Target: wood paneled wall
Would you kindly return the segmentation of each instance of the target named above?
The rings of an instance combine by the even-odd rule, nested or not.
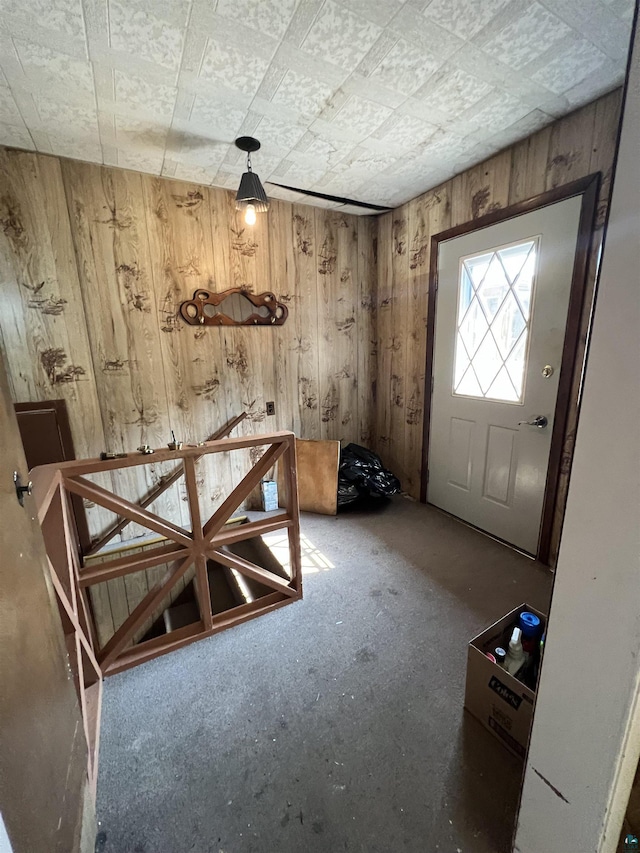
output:
[[[419,497],[422,439],[430,237],[435,233],[599,170],[603,176],[581,340],[584,349],[597,258],[607,206],[621,95],[617,90],[393,211],[377,218],[355,217],[277,201],[251,230],[235,212],[231,192],[41,155],[0,148],[0,338],[16,402],[64,397],[68,401],[77,454],[90,457],[103,449],[130,450],[145,442],[157,447],[168,441],[171,428],[188,443],[200,440],[244,408],[250,414],[241,431],[294,430],[299,437],[353,440],[376,449],[413,497]],[[290,306],[289,320],[282,327],[195,329],[176,319],[177,304],[200,287],[221,290],[242,284],[258,292],[269,289]],[[202,499],[216,504],[228,482],[241,476],[239,463],[226,459],[224,470],[201,470]],[[116,486],[126,495],[144,492],[163,472],[152,469],[145,482],[126,472]],[[174,518],[184,511],[179,488],[167,492],[156,508]],[[574,405],[565,442],[562,489],[566,489],[575,433]],[[89,508],[93,533],[107,524],[102,509]],[[276,402],[276,417],[266,418],[267,400]],[[573,399],[577,400],[579,375],[575,376]],[[557,546],[561,518],[553,538]]]
[[[290,429],[303,438],[323,438],[372,443],[374,411],[371,390],[375,377],[375,220],[273,200],[268,216],[259,216],[255,228],[248,228],[234,209],[234,193],[43,155],[0,148],[0,340],[15,402],[65,398],[78,456],[96,456],[101,450],[132,451],[144,442],[158,448],[170,440],[170,430],[187,443],[199,442],[244,408],[250,417],[239,427],[240,434]],[[221,290],[243,285],[258,293],[270,289],[289,307],[289,319],[281,327],[195,328],[177,318],[177,305],[199,288]],[[240,479],[242,464],[230,456],[214,469],[202,463],[199,473],[202,499],[211,511],[231,483]],[[165,471],[155,465],[145,475],[130,468],[114,474],[113,487],[126,497],[142,496]],[[169,518],[184,517],[184,496],[176,486],[161,497],[153,509]],[[88,507],[92,534],[109,525],[109,514],[96,507]],[[275,401],[276,417],[266,417],[266,401]],[[142,531],[130,524],[123,533],[125,540]]]
[[[596,269],[609,195],[621,97],[620,89],[579,110],[395,210],[379,218],[378,255],[377,336],[378,343],[376,425],[374,447],[388,466],[400,477],[407,492],[419,498],[422,451],[427,308],[431,236],[439,232],[600,170],[603,176],[581,334],[579,362],[584,354]],[[564,446],[561,494],[565,496],[575,436],[576,412],[580,375],[574,377],[572,409]],[[557,514],[552,546],[554,555],[557,549],[562,515]]]

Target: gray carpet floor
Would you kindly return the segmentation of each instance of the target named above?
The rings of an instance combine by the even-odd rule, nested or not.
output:
[[[99,853],[312,853],[416,851],[452,853],[501,853],[509,849],[520,786],[521,763],[463,710],[467,641],[523,600],[547,612],[552,575],[532,561],[431,508],[399,497],[371,512],[351,512],[332,518],[304,514],[301,522],[307,554],[316,548],[330,566],[305,574],[303,600],[105,681],[98,795]]]

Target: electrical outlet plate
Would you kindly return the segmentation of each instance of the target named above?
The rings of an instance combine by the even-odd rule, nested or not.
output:
[[[275,415],[275,403],[273,402],[267,402],[266,405],[266,412],[267,416],[270,416]]]

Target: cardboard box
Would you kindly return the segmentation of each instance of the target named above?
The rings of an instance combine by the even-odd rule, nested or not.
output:
[[[507,649],[512,628],[517,624],[519,615],[524,611],[534,612],[541,620],[543,631],[546,630],[546,616],[527,604],[521,604],[469,642],[465,699],[465,708],[514,754],[523,758],[528,745],[536,693],[487,657],[485,652],[492,652],[497,645]]]
[[[261,483],[261,488],[262,506],[264,511],[272,511],[278,509],[278,493],[276,481],[270,480],[263,480]]]

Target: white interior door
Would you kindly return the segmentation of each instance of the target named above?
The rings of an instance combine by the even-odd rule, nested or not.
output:
[[[553,423],[582,198],[577,196],[441,243],[439,249],[427,501],[529,553],[537,552]]]

